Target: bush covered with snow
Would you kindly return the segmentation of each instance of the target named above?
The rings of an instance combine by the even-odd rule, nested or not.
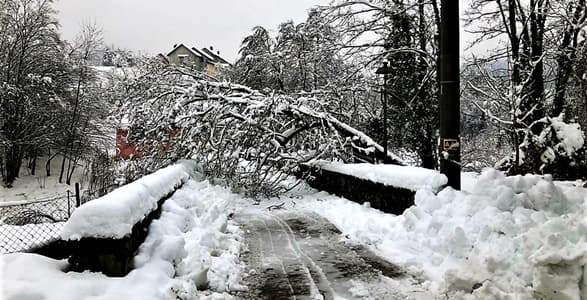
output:
[[[415,204],[401,216],[393,217],[364,206],[321,193],[316,196],[325,201],[311,202],[304,206],[325,216],[353,239],[369,245],[389,259],[416,272],[421,272],[429,281],[427,288],[439,295],[445,295],[449,298],[480,299],[585,299],[587,292],[586,272],[587,256],[587,191],[582,187],[554,182],[550,176],[529,175],[508,177],[496,170],[487,170],[479,177],[471,192],[460,192],[448,188],[435,195],[431,191],[423,190],[417,192]]]
[[[561,179],[565,180],[570,179],[587,178],[587,160],[584,134],[579,124],[575,123],[568,123],[564,122],[564,115],[554,118],[545,117],[534,124],[535,128],[543,128],[539,134],[534,134],[530,129],[526,133],[524,141],[520,146],[520,161],[518,165],[509,164],[510,173],[515,174],[536,173],[551,174],[557,179]]]

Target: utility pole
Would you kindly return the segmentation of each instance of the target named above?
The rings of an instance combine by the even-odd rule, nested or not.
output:
[[[460,53],[459,0],[441,0],[440,48],[440,111],[440,167],[441,173],[445,174],[448,178],[448,185],[455,189],[460,190],[461,186],[460,143]]]

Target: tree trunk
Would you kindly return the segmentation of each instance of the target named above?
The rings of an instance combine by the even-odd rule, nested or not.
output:
[[[50,166],[51,162],[54,157],[55,156],[51,156],[51,150],[49,150],[48,157],[47,161],[45,165],[46,172],[46,176],[49,177],[51,176],[51,168]]]
[[[576,71],[575,77],[577,81],[578,81],[576,85],[579,90],[577,94],[576,105],[577,119],[586,137],[587,137],[587,45],[584,44],[579,54],[580,58],[576,60]],[[585,154],[587,157],[587,150]]]
[[[20,146],[13,145],[8,147],[7,155],[6,156],[5,161],[6,177],[4,178],[4,182],[7,187],[12,187],[13,182],[19,177],[20,169],[22,162],[23,155],[22,150]]]
[[[511,53],[513,65],[512,72],[512,83],[515,87],[521,83],[520,70],[520,41],[517,34],[516,11],[516,0],[508,0],[509,29],[511,49],[512,53]]]
[[[37,156],[34,156],[31,162],[31,175],[33,175],[34,176],[36,172],[37,158]]]
[[[553,108],[552,115],[557,116],[564,112],[566,101],[565,102],[566,91],[572,70],[573,53],[575,49],[569,48],[571,39],[571,35],[568,30],[564,34],[561,46],[559,47],[559,51],[557,61],[558,66],[557,70],[555,86],[555,93],[553,101]]]
[[[74,145],[76,137],[74,128],[77,121],[79,105],[79,101],[81,96],[81,91],[84,75],[84,66],[79,65],[79,69],[80,67],[78,82],[77,80],[76,96],[74,104],[74,109],[69,128],[69,134],[70,132],[69,140],[66,144],[60,172],[59,183],[62,183],[65,165],[65,160],[68,155],[69,150],[73,150]]]
[[[436,149],[435,144],[436,146],[434,135],[428,137],[427,141],[421,146],[423,146],[419,154],[419,156],[422,162],[422,167],[425,168],[434,170],[437,168]],[[432,130],[428,130],[429,133],[433,132]]]
[[[74,157],[73,157],[70,159],[68,161],[66,173],[66,184],[70,185],[70,178],[71,180],[70,174],[72,166],[72,162],[76,159],[74,153]]]
[[[63,181],[63,177],[65,169],[65,162],[67,155],[67,148],[66,150],[63,154],[61,165],[60,172],[59,181],[57,182],[62,183]]]
[[[567,24],[564,29],[563,38],[559,49],[557,61],[558,68],[556,77],[555,88],[555,93],[553,101],[553,116],[557,116],[565,111],[566,103],[566,94],[569,84],[570,77],[573,70],[573,62],[575,62],[577,55],[578,35],[582,27],[577,25],[584,22],[587,15],[585,8],[586,0],[579,0],[572,19],[572,24]]]
[[[532,10],[529,17],[530,48],[531,62],[531,66],[530,80],[528,80],[524,91],[525,101],[522,101],[521,110],[527,116],[525,120],[521,120],[524,124],[529,125],[545,116],[544,105],[544,73],[543,50],[544,28],[544,24],[546,17],[545,8],[535,2],[541,0],[530,0],[530,7],[536,7],[536,9]],[[535,134],[539,134],[542,130],[542,126],[535,126],[530,130]]]

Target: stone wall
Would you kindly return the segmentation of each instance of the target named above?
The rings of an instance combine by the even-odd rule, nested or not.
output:
[[[414,204],[414,200],[415,192],[407,189],[394,187],[347,175],[306,165],[300,165],[301,171],[311,176],[306,181],[314,188],[325,191],[361,204],[369,202],[371,206],[384,212],[399,215]]]

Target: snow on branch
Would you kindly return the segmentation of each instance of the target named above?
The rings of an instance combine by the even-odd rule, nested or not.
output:
[[[353,161],[385,162],[400,165],[404,164],[399,157],[390,153],[385,155],[383,147],[364,133],[338,120],[327,110],[329,98],[309,97],[305,95],[266,95],[244,86],[221,82],[212,82],[197,76],[186,76],[186,69],[176,73],[172,68],[142,78],[150,84],[136,83],[120,114],[126,116],[130,122],[129,141],[141,148],[141,155],[139,169],[146,173],[179,159],[192,158],[202,162],[209,177],[226,179],[230,185],[253,195],[275,195],[287,188],[283,186],[283,178],[292,174],[297,168],[299,163],[317,158]]]

